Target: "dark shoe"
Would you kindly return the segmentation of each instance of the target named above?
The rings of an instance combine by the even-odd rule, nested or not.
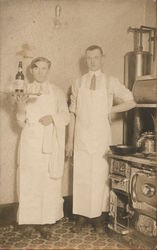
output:
[[[81,216],[79,216],[79,217],[74,226],[74,227],[71,228],[71,230],[73,233],[77,233],[81,232],[83,227],[85,224],[87,219],[85,217]]]
[[[104,233],[105,232],[104,225],[103,227],[102,223],[97,223],[95,226],[95,231],[98,233]]]
[[[107,212],[103,212],[102,215],[102,221],[104,221],[105,226],[109,224],[109,213]]]
[[[37,226],[36,228],[38,232],[39,232],[41,237],[44,239],[50,239],[51,237],[51,227],[48,225],[39,225],[41,226]]]
[[[91,221],[92,225],[94,229],[97,233],[104,233],[105,232],[104,228],[104,224],[102,220],[102,216],[94,218],[91,219]]]

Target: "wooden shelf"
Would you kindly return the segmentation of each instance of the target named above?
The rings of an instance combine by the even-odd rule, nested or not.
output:
[[[136,107],[145,108],[157,108],[157,104],[136,104]]]

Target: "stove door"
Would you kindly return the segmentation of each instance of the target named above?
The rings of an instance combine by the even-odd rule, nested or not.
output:
[[[133,203],[133,207],[136,208],[143,210],[141,211],[147,210],[147,212],[150,212],[151,210],[156,211],[157,207],[157,176],[153,173],[142,170],[141,171],[137,171],[132,177],[131,188],[131,194]]]

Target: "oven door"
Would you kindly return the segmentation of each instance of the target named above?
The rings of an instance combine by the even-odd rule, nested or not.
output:
[[[137,170],[139,171],[135,172],[131,179],[131,195],[133,207],[139,210],[145,214],[147,214],[154,217],[156,213],[157,209],[157,177],[155,173],[151,173],[150,171],[142,170]]]

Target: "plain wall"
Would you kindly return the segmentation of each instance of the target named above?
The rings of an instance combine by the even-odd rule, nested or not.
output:
[[[23,60],[24,72],[26,76],[26,69],[33,57],[40,56],[44,56],[48,58],[52,61],[52,68],[50,76],[50,81],[58,85],[67,93],[70,86],[75,80],[84,70],[82,63],[82,58],[85,48],[92,44],[98,44],[103,48],[105,55],[104,71],[108,74],[117,77],[123,84],[124,66],[124,57],[125,53],[133,49],[133,35],[127,33],[128,26],[137,27],[141,25],[155,25],[155,2],[152,0],[58,0],[0,0],[0,27],[1,31],[0,50],[0,89],[3,90],[11,84],[14,80],[19,60]],[[20,130],[16,124],[14,107],[11,103],[7,95],[0,93],[0,102],[1,102],[0,115],[0,204],[10,203],[16,201],[16,165],[17,146]],[[122,143],[122,121],[120,116],[113,123],[112,128],[113,144]],[[71,187],[71,179],[69,173],[69,163],[66,162],[65,167],[64,190],[63,195],[69,194],[69,184]],[[61,12],[60,19],[61,25],[58,29],[54,24],[55,18],[55,8],[58,3],[61,7]]]

